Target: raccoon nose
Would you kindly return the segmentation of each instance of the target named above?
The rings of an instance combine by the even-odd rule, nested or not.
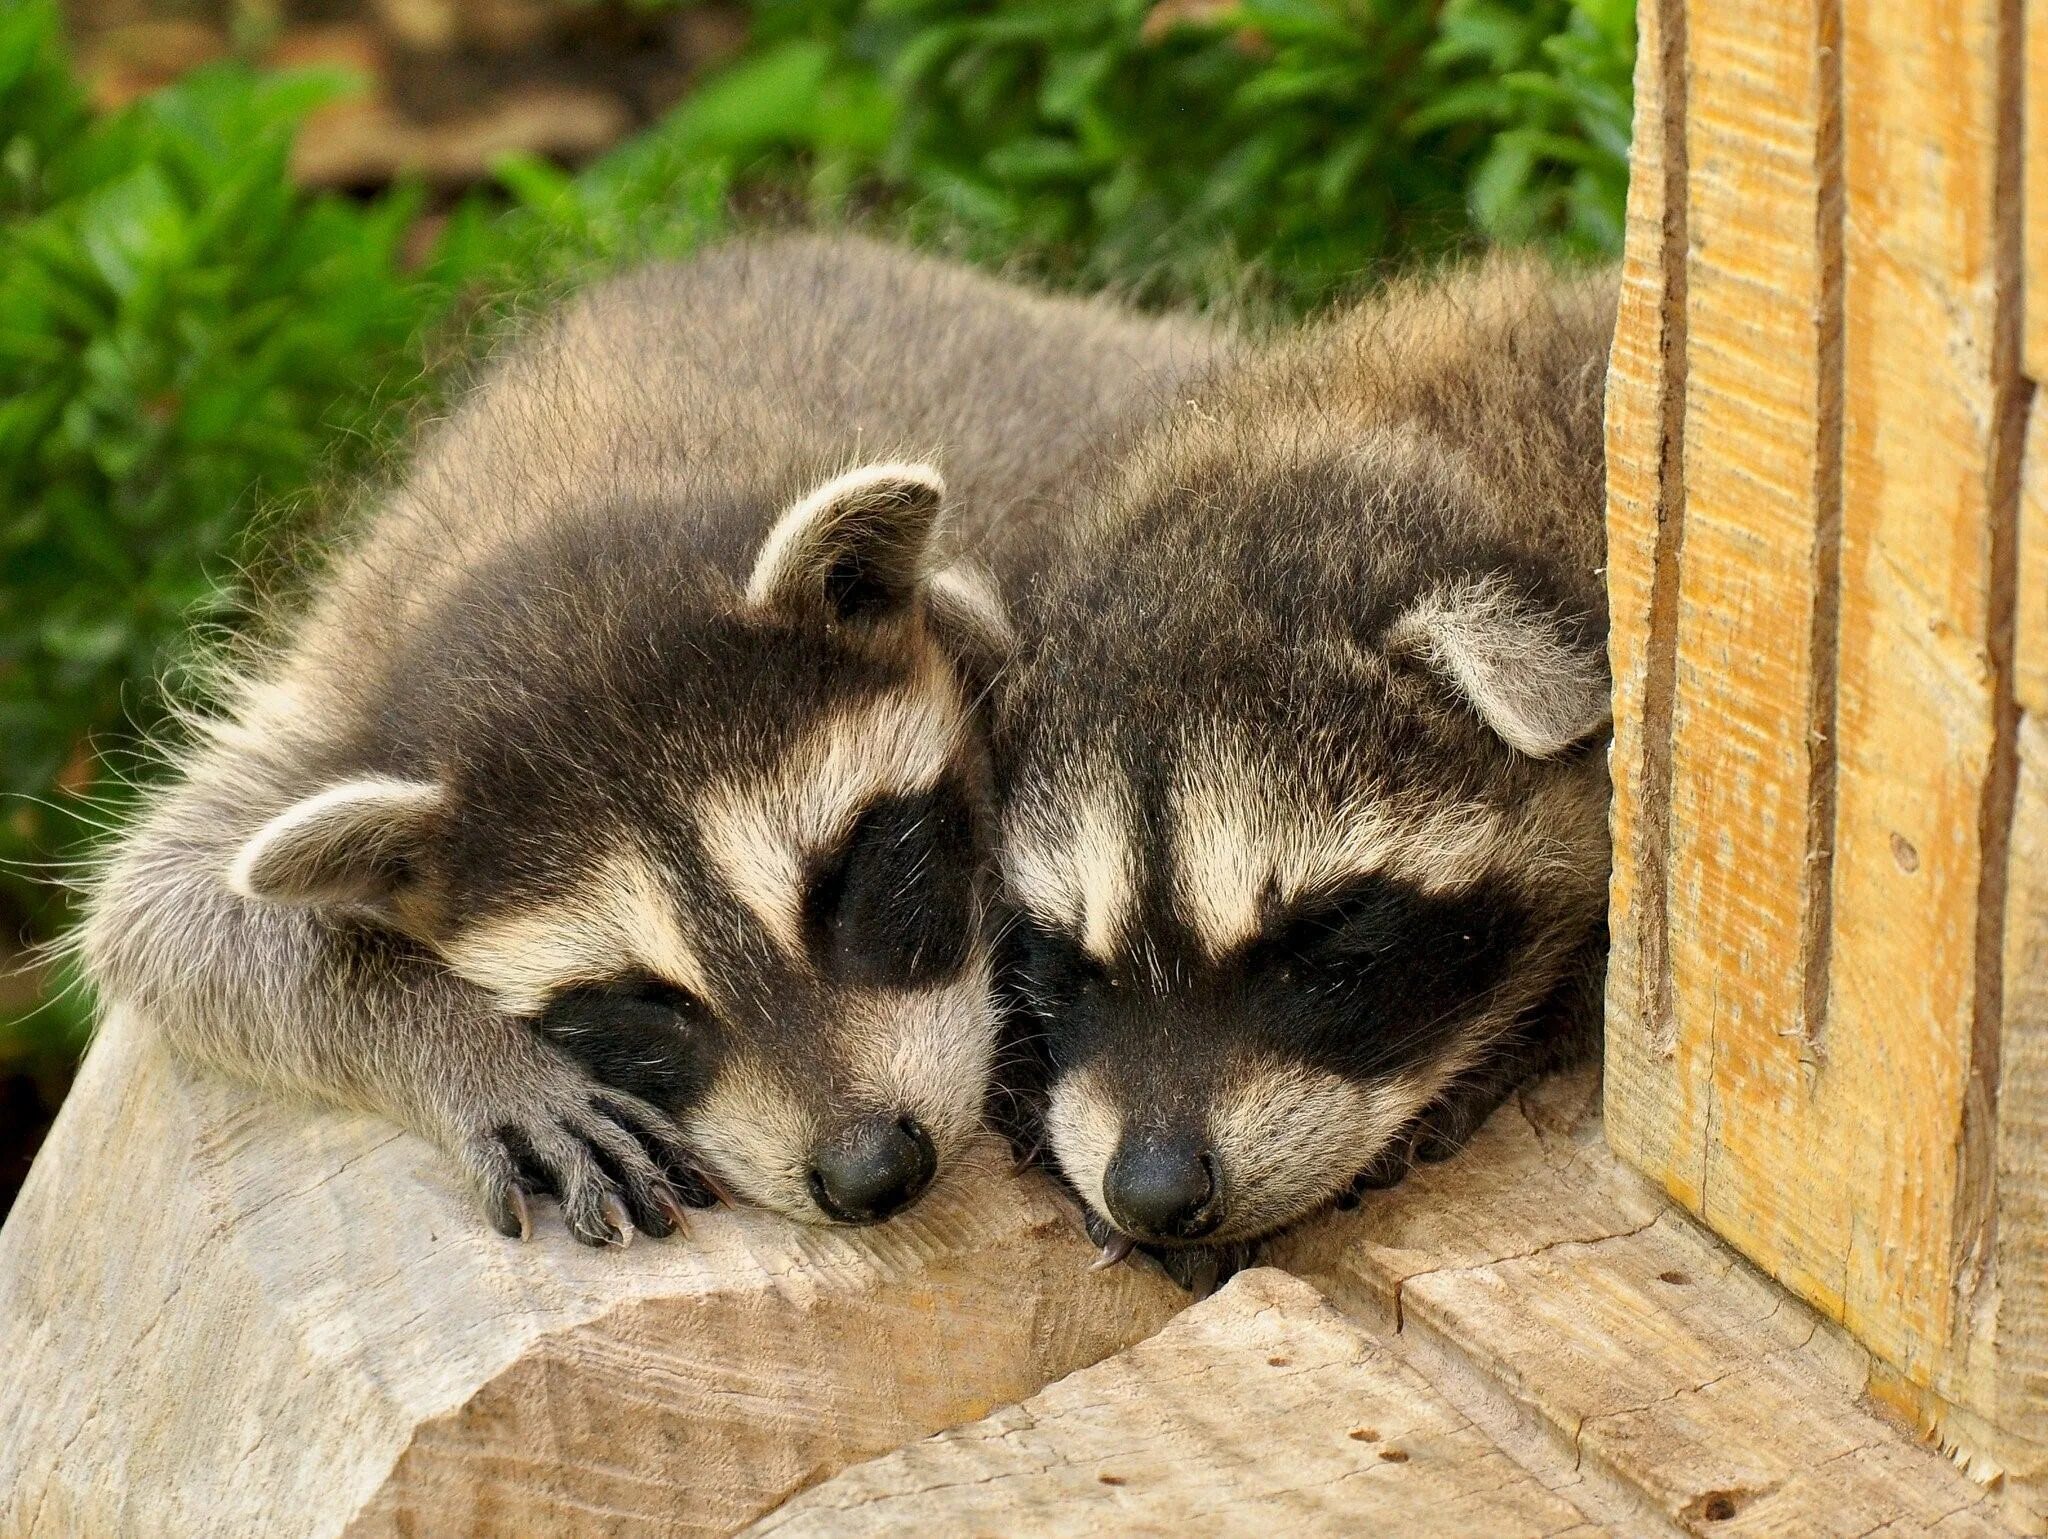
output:
[[[845,1224],[877,1223],[913,1203],[930,1185],[938,1164],[931,1137],[914,1119],[881,1116],[863,1119],[814,1151],[809,1183],[812,1197],[827,1215]]]
[[[1105,1173],[1104,1192],[1111,1218],[1128,1233],[1142,1239],[1195,1240],[1214,1230],[1223,1218],[1215,1156],[1189,1142],[1146,1133],[1125,1136]]]

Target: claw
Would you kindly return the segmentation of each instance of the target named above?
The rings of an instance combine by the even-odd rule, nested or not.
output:
[[[1029,1148],[1021,1152],[1014,1152],[1011,1167],[1011,1174],[1019,1174],[1032,1167],[1038,1162],[1043,1147],[1042,1143],[1035,1143]]]
[[[718,1176],[707,1167],[699,1166],[696,1171],[697,1177],[708,1190],[723,1204],[728,1207],[737,1207],[738,1203]]]
[[[680,1236],[687,1235],[688,1229],[684,1208],[678,1198],[664,1185],[656,1190],[654,1198],[655,1204],[673,1224],[675,1234]]]
[[[518,1224],[518,1237],[521,1242],[530,1240],[532,1233],[532,1218],[530,1206],[526,1192],[517,1186],[512,1186],[510,1196],[510,1205]]]
[[[614,1235],[612,1243],[623,1249],[630,1245],[636,1231],[622,1202],[615,1195],[606,1195],[602,1202],[601,1210]]]
[[[1128,1236],[1121,1233],[1114,1233],[1103,1244],[1098,1255],[1089,1265],[1089,1271],[1101,1271],[1122,1263],[1131,1254],[1135,1242]]]

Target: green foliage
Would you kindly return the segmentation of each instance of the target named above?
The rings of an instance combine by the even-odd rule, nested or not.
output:
[[[1268,291],[1297,309],[1355,281],[1360,273],[1470,240],[1549,241],[1585,254],[1617,251],[1625,180],[1634,0],[1010,0],[760,0],[752,54],[684,106],[664,134],[773,165],[800,150],[816,193],[832,198],[876,180],[908,206],[914,225],[993,259],[1024,253],[1072,281],[1158,296],[1242,293],[1248,265]]]
[[[98,752],[162,720],[159,684],[200,629],[238,619],[235,569],[321,485],[344,480],[378,453],[385,425],[431,385],[421,347],[472,294],[524,293],[570,279],[586,265],[683,247],[718,217],[723,182],[658,145],[621,151],[572,179],[536,163],[507,167],[510,212],[463,207],[419,263],[406,256],[421,201],[411,188],[365,203],[297,191],[286,171],[291,142],[307,113],[348,85],[337,77],[210,68],[117,114],[90,115],[57,44],[52,6],[39,2],[0,7],[0,564],[0,858],[0,903],[33,932],[48,934],[61,917],[61,895],[37,878],[40,863],[76,852],[89,830],[76,794],[120,795]],[[53,1010],[37,1030],[59,1035],[77,1024]]]
[[[64,905],[33,873],[86,841],[73,792],[113,792],[106,765],[132,728],[151,729],[194,630],[240,619],[237,571],[325,487],[374,462],[406,408],[434,391],[441,362],[509,305],[635,256],[682,252],[724,221],[732,165],[747,169],[743,193],[884,218],[965,252],[1143,296],[1262,299],[1300,310],[1373,270],[1483,237],[1605,254],[1619,246],[1634,33],[1630,0],[753,0],[753,43],[657,128],[573,176],[532,158],[507,162],[494,195],[461,204],[419,252],[421,197],[406,187],[367,202],[305,194],[289,181],[289,149],[308,112],[349,85],[339,77],[213,68],[111,115],[91,112],[58,42],[54,0],[0,1],[0,704],[0,925],[51,934]],[[38,1018],[46,1040],[76,1024],[60,1009]]]

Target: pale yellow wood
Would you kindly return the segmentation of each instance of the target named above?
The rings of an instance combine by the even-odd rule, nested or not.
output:
[[[2008,793],[1999,787],[1997,632],[2000,620],[1999,524],[2013,517],[1999,456],[2017,453],[2014,273],[2003,271],[2002,136],[2009,134],[2006,60],[2019,45],[2002,0],[1886,0],[1848,7],[1844,24],[1845,305],[1843,538],[1830,1008],[1824,1067],[1806,1115],[1826,1131],[1814,1146],[1829,1156],[1801,1176],[1842,1191],[1838,1221],[1758,1252],[1773,1270],[1825,1304],[1907,1378],[1967,1398],[1963,1357],[1990,1317],[1996,1077],[1996,911]],[[1747,1173],[1759,1206],[1784,1183],[1782,1169]]]
[[[591,1252],[550,1224],[523,1246],[487,1231],[435,1152],[373,1119],[315,1112],[174,1068],[119,1017],[104,1030],[0,1240],[0,1537],[108,1539],[126,1535],[676,1535],[728,1533],[836,1469],[987,1412],[1153,1332],[1185,1299],[1151,1272],[1087,1273],[1088,1250],[1042,1184],[983,1174],[874,1231],[814,1230],[753,1212],[700,1215],[690,1239]]]
[[[1681,490],[1661,484],[1663,523],[1680,525],[1670,607],[1617,585],[1615,657],[1651,656],[1674,635],[1670,711],[1617,670],[1617,802],[1616,981],[1608,996],[1609,1133],[1618,1149],[1766,1269],[1849,1329],[1885,1363],[1874,1383],[2013,1488],[2042,1461],[2044,1131],[2048,1131],[2048,1070],[2041,1067],[2040,782],[2029,701],[2048,667],[2048,566],[2015,524],[2022,420],[2019,6],[2010,0],[1696,1],[1682,11],[1681,111],[1684,163],[1673,175],[1670,144],[1640,141],[1638,172],[1682,200],[1686,264],[1662,272],[1664,317],[1684,313],[1666,387],[1682,394]],[[1610,399],[1610,455],[1623,467],[1671,446],[1638,405]],[[1629,525],[1631,486],[1616,472],[1613,528]]]
[[[1499,1112],[1455,1162],[1420,1172],[1353,1215],[1334,1215],[1280,1242],[1271,1256],[1393,1341],[1439,1390],[1532,1468],[1545,1467],[1515,1429],[1543,1429],[1553,1464],[1582,1482],[1552,1485],[1614,1531],[1827,1536],[2002,1533],[1995,1496],[1874,1406],[1865,1392],[1874,1363],[1860,1347],[1657,1196],[1608,1151],[1592,1108],[1598,1092],[1583,1076],[1548,1081]]]
[[[1796,1108],[1813,1086],[1825,982],[1810,970],[1826,920],[1827,776],[1832,740],[1833,604],[1839,486],[1839,275],[1833,5],[1829,0],[1697,0],[1688,7],[1685,533],[1678,580],[1677,655],[1668,804],[1669,1056],[1657,1063],[1657,1093],[1671,1104],[1670,1149],[1652,1167],[1680,1200],[1755,1249],[1799,1257],[1798,1239],[1837,1228],[1843,1193],[1828,1182],[1780,1182],[1770,1203],[1760,1203],[1750,1175],[1810,1166],[1827,1131],[1795,1116],[1752,1114],[1750,1107]]]
[[[2009,854],[1999,1103],[1996,1358],[1988,1418],[2006,1433],[1995,1453],[2013,1491],[2013,1502],[2048,1533],[2048,399],[2037,388],[2031,405],[2020,504],[2015,664],[2016,732],[2019,771]]]
[[[2024,133],[2024,259],[2026,300],[2024,372],[2037,382],[2048,378],[2048,0],[2022,0],[2024,19],[2024,71],[2022,124]]]
[[[1347,1536],[1373,1532],[1450,1539],[1597,1539],[1604,1532],[1523,1468],[1437,1392],[1391,1347],[1370,1337],[1303,1282],[1272,1269],[1250,1270],[1141,1345],[1055,1384],[1020,1405],[847,1472],[796,1498],[747,1533],[791,1539],[910,1535],[1066,1535]]]
[[[1663,969],[1662,844],[1661,723],[1650,722],[1653,687],[1667,687],[1673,544],[1678,536],[1676,405],[1683,307],[1668,282],[1680,264],[1683,206],[1667,200],[1667,140],[1682,157],[1682,13],[1678,0],[1641,0],[1635,85],[1634,132],[1620,303],[1607,394],[1608,572],[1614,711],[1612,834],[1617,853],[1610,896],[1611,952],[1607,976],[1611,1016],[1652,1023]],[[1664,1107],[1658,1096],[1643,1095],[1633,1116],[1616,1118],[1618,1134],[1664,1145]],[[1655,1055],[1648,1033],[1612,1045],[1610,1053]],[[1636,1081],[1617,1074],[1617,1091],[1626,1094]],[[1680,21],[1674,36],[1667,12]]]

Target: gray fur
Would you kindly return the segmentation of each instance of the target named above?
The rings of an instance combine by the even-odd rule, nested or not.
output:
[[[1017,907],[1024,1038],[1038,1045],[1050,1147],[1098,1209],[1115,1151],[1142,1140],[1148,1182],[1201,1150],[1215,1165],[1213,1208],[1165,1239],[1250,1240],[1330,1198],[1424,1133],[1460,1137],[1516,1077],[1585,1036],[1583,977],[1601,958],[1606,874],[1602,398],[1616,287],[1611,274],[1567,279],[1525,262],[1502,259],[1393,290],[1221,369],[1080,494],[1083,509],[1040,597],[1020,618],[1024,656],[1002,695],[996,739],[1007,894]]]
[[[101,999],[136,1006],[179,1054],[271,1086],[378,1109],[441,1145],[475,1181],[494,1223],[523,1231],[526,1185],[504,1135],[560,1190],[566,1221],[591,1243],[626,1237],[618,1199],[657,1232],[705,1163],[667,1107],[603,1088],[487,987],[449,967],[468,943],[568,912],[591,891],[661,937],[714,996],[726,1045],[718,1105],[756,1106],[820,1136],[864,1094],[861,1065],[887,1058],[892,994],[838,989],[777,948],[709,869],[692,818],[704,791],[810,763],[809,736],[880,701],[946,735],[926,750],[978,794],[985,773],[970,713],[989,664],[984,583],[949,577],[942,603],[924,604],[921,585],[963,549],[996,553],[999,579],[1034,561],[1033,508],[1047,488],[1077,475],[1087,446],[1155,409],[1162,389],[1217,346],[1202,330],[1033,293],[863,240],[793,237],[736,243],[684,264],[642,270],[593,288],[511,350],[437,428],[268,653],[251,664],[116,847],[94,887],[79,949]],[[763,607],[744,592],[759,547],[780,514],[830,477],[869,461],[918,459],[941,466],[955,517],[916,531],[911,586],[872,617],[838,615],[818,574],[812,603],[788,583]],[[342,817],[237,865],[259,830],[306,798],[364,778],[423,787],[391,828]],[[911,995],[921,1033],[954,1020],[969,1044],[951,1070],[985,1070],[991,1032],[979,943],[955,986]],[[715,1168],[711,1180],[797,1211],[787,1173]],[[713,1128],[726,1159],[752,1147],[747,1129]],[[834,1038],[841,1017],[861,1022],[859,1042]],[[966,1131],[948,1109],[944,1154]],[[914,1050],[887,1071],[915,1075]]]

